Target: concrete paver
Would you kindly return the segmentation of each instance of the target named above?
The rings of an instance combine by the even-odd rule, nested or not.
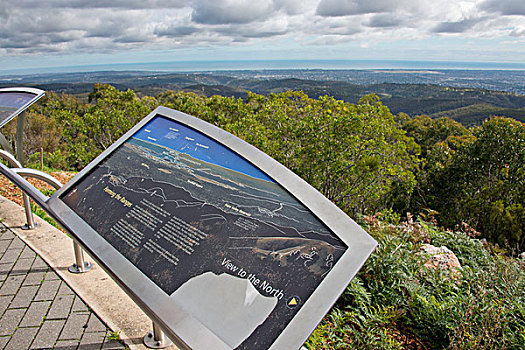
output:
[[[57,294],[61,281],[59,280],[48,280],[44,279],[43,283],[42,283],[36,296],[35,295],[35,300],[38,301],[53,300]]]
[[[39,287],[41,284],[43,280],[47,270],[42,270],[40,267],[40,270],[36,269],[37,268],[32,267],[31,271],[27,274],[25,279],[22,285],[24,286],[35,285]]]
[[[11,302],[10,307],[13,308],[28,308],[37,292],[39,287],[38,285],[32,285],[26,286],[22,285],[14,298]]]
[[[1,288],[0,289],[0,294],[3,295],[12,295],[16,294],[20,287],[25,277],[26,276],[20,275],[11,276],[9,275],[3,283]]]
[[[4,312],[10,304],[14,297],[13,295],[10,295],[6,296],[0,296],[0,314],[3,314]]]
[[[31,349],[38,349],[53,348],[65,323],[65,320],[46,320],[40,328],[34,340],[31,345]]]
[[[11,338],[9,335],[9,337],[5,336],[6,337],[0,337],[0,348],[3,349],[4,349],[4,348],[7,343]]]
[[[21,258],[22,254],[21,254],[19,259],[16,262],[12,269],[10,274],[12,275],[16,275],[18,274],[23,275],[27,275],[31,268],[34,258]]]
[[[99,344],[103,343],[106,336],[106,333],[102,332],[97,332],[99,333],[86,333],[83,337],[80,344],[80,348],[83,350],[97,350],[101,349]]]
[[[46,315],[52,301],[39,301],[37,302],[33,302],[31,303],[19,325],[19,327],[37,327],[41,326],[45,316]]]
[[[0,320],[0,336],[5,336],[12,335],[16,329],[24,314],[27,309],[9,309],[5,311]]]
[[[80,337],[83,333],[85,328],[86,328],[87,322],[89,318],[89,314],[85,313],[73,313],[68,318],[63,330],[62,331],[59,338],[61,340],[80,339]]]
[[[74,298],[74,295],[68,294],[70,295],[59,295],[55,298],[47,316],[47,319],[65,319],[70,313]]]
[[[33,328],[18,328],[14,334],[9,341],[4,349],[7,350],[14,350],[29,349],[30,345],[38,331],[38,328],[31,327]]]

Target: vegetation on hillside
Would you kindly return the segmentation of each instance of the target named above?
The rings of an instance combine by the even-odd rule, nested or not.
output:
[[[502,117],[492,117],[479,126],[467,128],[449,118],[411,117],[401,113],[394,116],[376,95],[367,95],[353,105],[328,96],[312,98],[301,92],[287,92],[265,95],[249,93],[245,98],[209,97],[181,91],[165,91],[154,97],[139,97],[131,90],[122,92],[109,85],[96,85],[86,104],[69,95],[47,94],[28,114],[25,133],[25,153],[29,163],[37,164],[43,149],[45,166],[67,170],[81,169],[158,105],[164,105],[201,118],[242,138],[259,148],[298,174],[355,219],[360,220],[380,245],[334,308],[306,344],[311,348],[429,349],[433,348],[468,349],[525,348],[525,276],[523,263],[513,257],[525,250],[525,123]],[[418,253],[423,243],[445,245],[457,254],[463,269],[455,272],[425,269],[424,264],[426,257]],[[16,122],[11,122],[3,130],[13,141]],[[413,223],[410,212],[421,218]],[[401,216],[408,222],[399,225]]]
[[[473,239],[464,232],[445,231],[427,222],[408,222],[398,225],[382,222],[375,217],[366,217],[361,224],[379,243],[378,247],[328,315],[314,332],[306,344],[309,349],[513,349],[524,349],[525,343],[525,265],[522,261],[492,254],[478,239]],[[446,246],[456,253],[463,269],[429,269],[424,264],[430,257],[420,253],[421,244],[430,243],[436,246]]]

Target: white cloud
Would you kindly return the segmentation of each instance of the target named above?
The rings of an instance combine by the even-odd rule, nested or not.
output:
[[[3,56],[54,52],[59,53],[87,53],[117,51],[129,49],[168,50],[183,47],[207,47],[215,45],[229,45],[233,43],[266,43],[273,38],[291,38],[306,45],[332,45],[355,41],[364,45],[369,41],[375,43],[383,41],[423,39],[438,36],[454,36],[460,38],[504,38],[525,36],[525,0],[466,0],[455,2],[446,0],[204,0],[51,0],[38,2],[31,0],[3,0],[0,10],[0,51]]]

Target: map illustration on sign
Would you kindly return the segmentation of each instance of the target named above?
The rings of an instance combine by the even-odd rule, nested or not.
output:
[[[73,211],[140,270],[175,302],[191,314],[232,348],[241,349],[268,348],[300,309],[348,247],[338,238],[307,208],[267,175],[238,154],[202,133],[173,120],[157,115],[60,196]]]

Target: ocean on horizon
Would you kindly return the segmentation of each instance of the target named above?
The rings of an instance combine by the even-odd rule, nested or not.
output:
[[[314,69],[337,70],[373,70],[377,69],[422,70],[432,69],[439,70],[525,70],[525,63],[495,62],[468,62],[446,61],[412,61],[390,60],[230,60],[224,61],[188,61],[124,63],[55,67],[44,67],[10,70],[0,70],[0,75],[18,75],[48,73],[62,73],[108,71],[143,71],[176,72],[214,71],[229,70],[247,70]]]

